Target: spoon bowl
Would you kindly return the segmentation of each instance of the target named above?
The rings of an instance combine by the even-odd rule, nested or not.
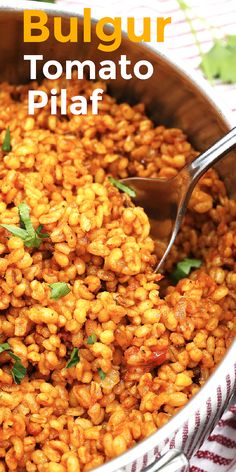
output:
[[[206,151],[198,156],[194,161],[187,165],[173,178],[168,180],[136,177],[127,178],[122,180],[122,183],[132,188],[136,194],[133,200],[135,205],[143,207],[149,218],[151,229],[151,234],[155,242],[155,249],[158,260],[159,261],[154,271],[160,271],[167,256],[174,242],[184,217],[191,194],[199,179],[205,172],[229,152],[236,147],[236,128],[234,128]]]

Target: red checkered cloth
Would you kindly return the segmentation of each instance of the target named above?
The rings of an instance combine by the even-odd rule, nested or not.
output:
[[[212,433],[211,434],[194,456],[190,462],[190,472],[232,472],[236,470],[236,402],[223,416]]]

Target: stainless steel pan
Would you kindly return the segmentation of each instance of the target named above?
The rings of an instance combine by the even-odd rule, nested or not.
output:
[[[116,81],[111,81],[109,89],[119,99],[132,103],[140,101],[145,102],[149,116],[157,122],[182,128],[187,134],[195,147],[202,152],[231,128],[228,114],[213,94],[209,86],[199,77],[189,73],[164,54],[144,45],[131,43],[124,34],[121,47],[117,51],[110,53],[103,53],[97,49],[98,41],[93,33],[92,44],[82,43],[82,22],[80,18],[79,33],[79,43],[60,44],[51,37],[46,43],[23,44],[23,9],[44,9],[50,14],[49,25],[51,29],[53,16],[63,16],[65,20],[65,29],[68,24],[68,17],[75,14],[68,9],[63,11],[54,5],[20,1],[0,1],[0,81],[9,81],[15,83],[27,82],[29,77],[28,64],[23,59],[23,54],[43,54],[45,60],[54,59],[61,61],[68,59],[88,59],[96,60],[111,59],[116,61],[121,54],[126,54],[132,62],[144,59],[151,61],[155,70],[154,76],[145,81],[134,79],[126,81],[119,77]],[[189,460],[204,439],[210,432],[229,403],[235,390],[236,374],[236,343],[234,343],[222,362],[200,392],[167,424],[151,436],[121,456],[98,468],[97,471],[102,472],[126,471],[165,472],[187,471]],[[217,168],[226,184],[229,193],[232,197],[236,197],[236,173],[235,169],[236,155],[231,152]],[[183,436],[188,427],[189,437]]]

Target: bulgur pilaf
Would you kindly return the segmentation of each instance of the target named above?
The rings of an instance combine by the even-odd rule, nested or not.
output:
[[[212,169],[201,179],[192,196],[185,220],[166,264],[166,274],[171,273],[177,262],[188,256],[201,259],[203,265],[173,286],[169,283],[165,296],[159,296],[160,275],[152,273],[156,260],[148,219],[143,210],[133,205],[129,196],[121,192],[110,183],[107,176],[111,175],[118,179],[133,175],[171,178],[196,155],[182,131],[154,125],[147,117],[143,105],[119,104],[105,92],[98,116],[50,116],[49,109],[38,110],[35,117],[27,116],[27,86],[12,86],[2,83],[0,91],[0,140],[2,144],[8,125],[11,131],[11,152],[0,151],[0,224],[20,227],[18,207],[23,201],[29,206],[32,225],[48,234],[37,248],[26,247],[23,240],[0,227],[0,344],[7,343],[26,369],[26,374],[17,385],[12,374],[13,360],[6,350],[0,354],[0,423],[0,471],[35,472],[85,472],[122,453],[166,423],[201,387],[222,358],[235,333],[236,285],[235,259],[236,247],[236,203],[228,198],[223,183]],[[83,94],[88,98],[95,87],[105,88],[104,84],[73,80],[67,82],[63,77],[52,84],[58,89],[67,88],[69,96]],[[59,282],[67,284],[67,294],[52,299],[52,288]],[[42,87],[46,91],[51,90],[52,81],[44,81]]]

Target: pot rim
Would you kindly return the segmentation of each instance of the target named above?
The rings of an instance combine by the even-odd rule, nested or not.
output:
[[[225,378],[228,372],[232,371],[234,367],[236,356],[236,341],[235,339],[223,359],[204,385],[184,407],[163,426],[150,436],[143,440],[121,455],[96,468],[96,472],[115,472],[133,462],[155,448],[158,443],[173,435],[173,433],[181,428],[184,422],[198,410],[202,404],[206,402],[210,396],[210,391],[215,391],[220,383],[220,379]],[[163,48],[162,50],[150,44],[143,44],[139,46],[144,50],[149,50],[153,53],[162,58],[173,70],[176,69],[179,75],[192,84],[201,96],[207,101],[211,103],[225,127],[229,130],[232,126],[233,121],[232,116],[232,112],[226,107],[224,102],[207,82],[199,73],[179,64],[172,53]],[[49,15],[57,13],[65,17],[72,16],[83,18],[80,14],[76,12],[70,7],[46,3],[42,2],[37,5],[32,1],[19,0],[16,6],[8,4],[7,0],[0,0],[0,12],[21,12],[24,10],[45,10]],[[92,18],[91,23],[96,23],[98,19]],[[126,33],[122,31],[122,37],[127,37]]]

